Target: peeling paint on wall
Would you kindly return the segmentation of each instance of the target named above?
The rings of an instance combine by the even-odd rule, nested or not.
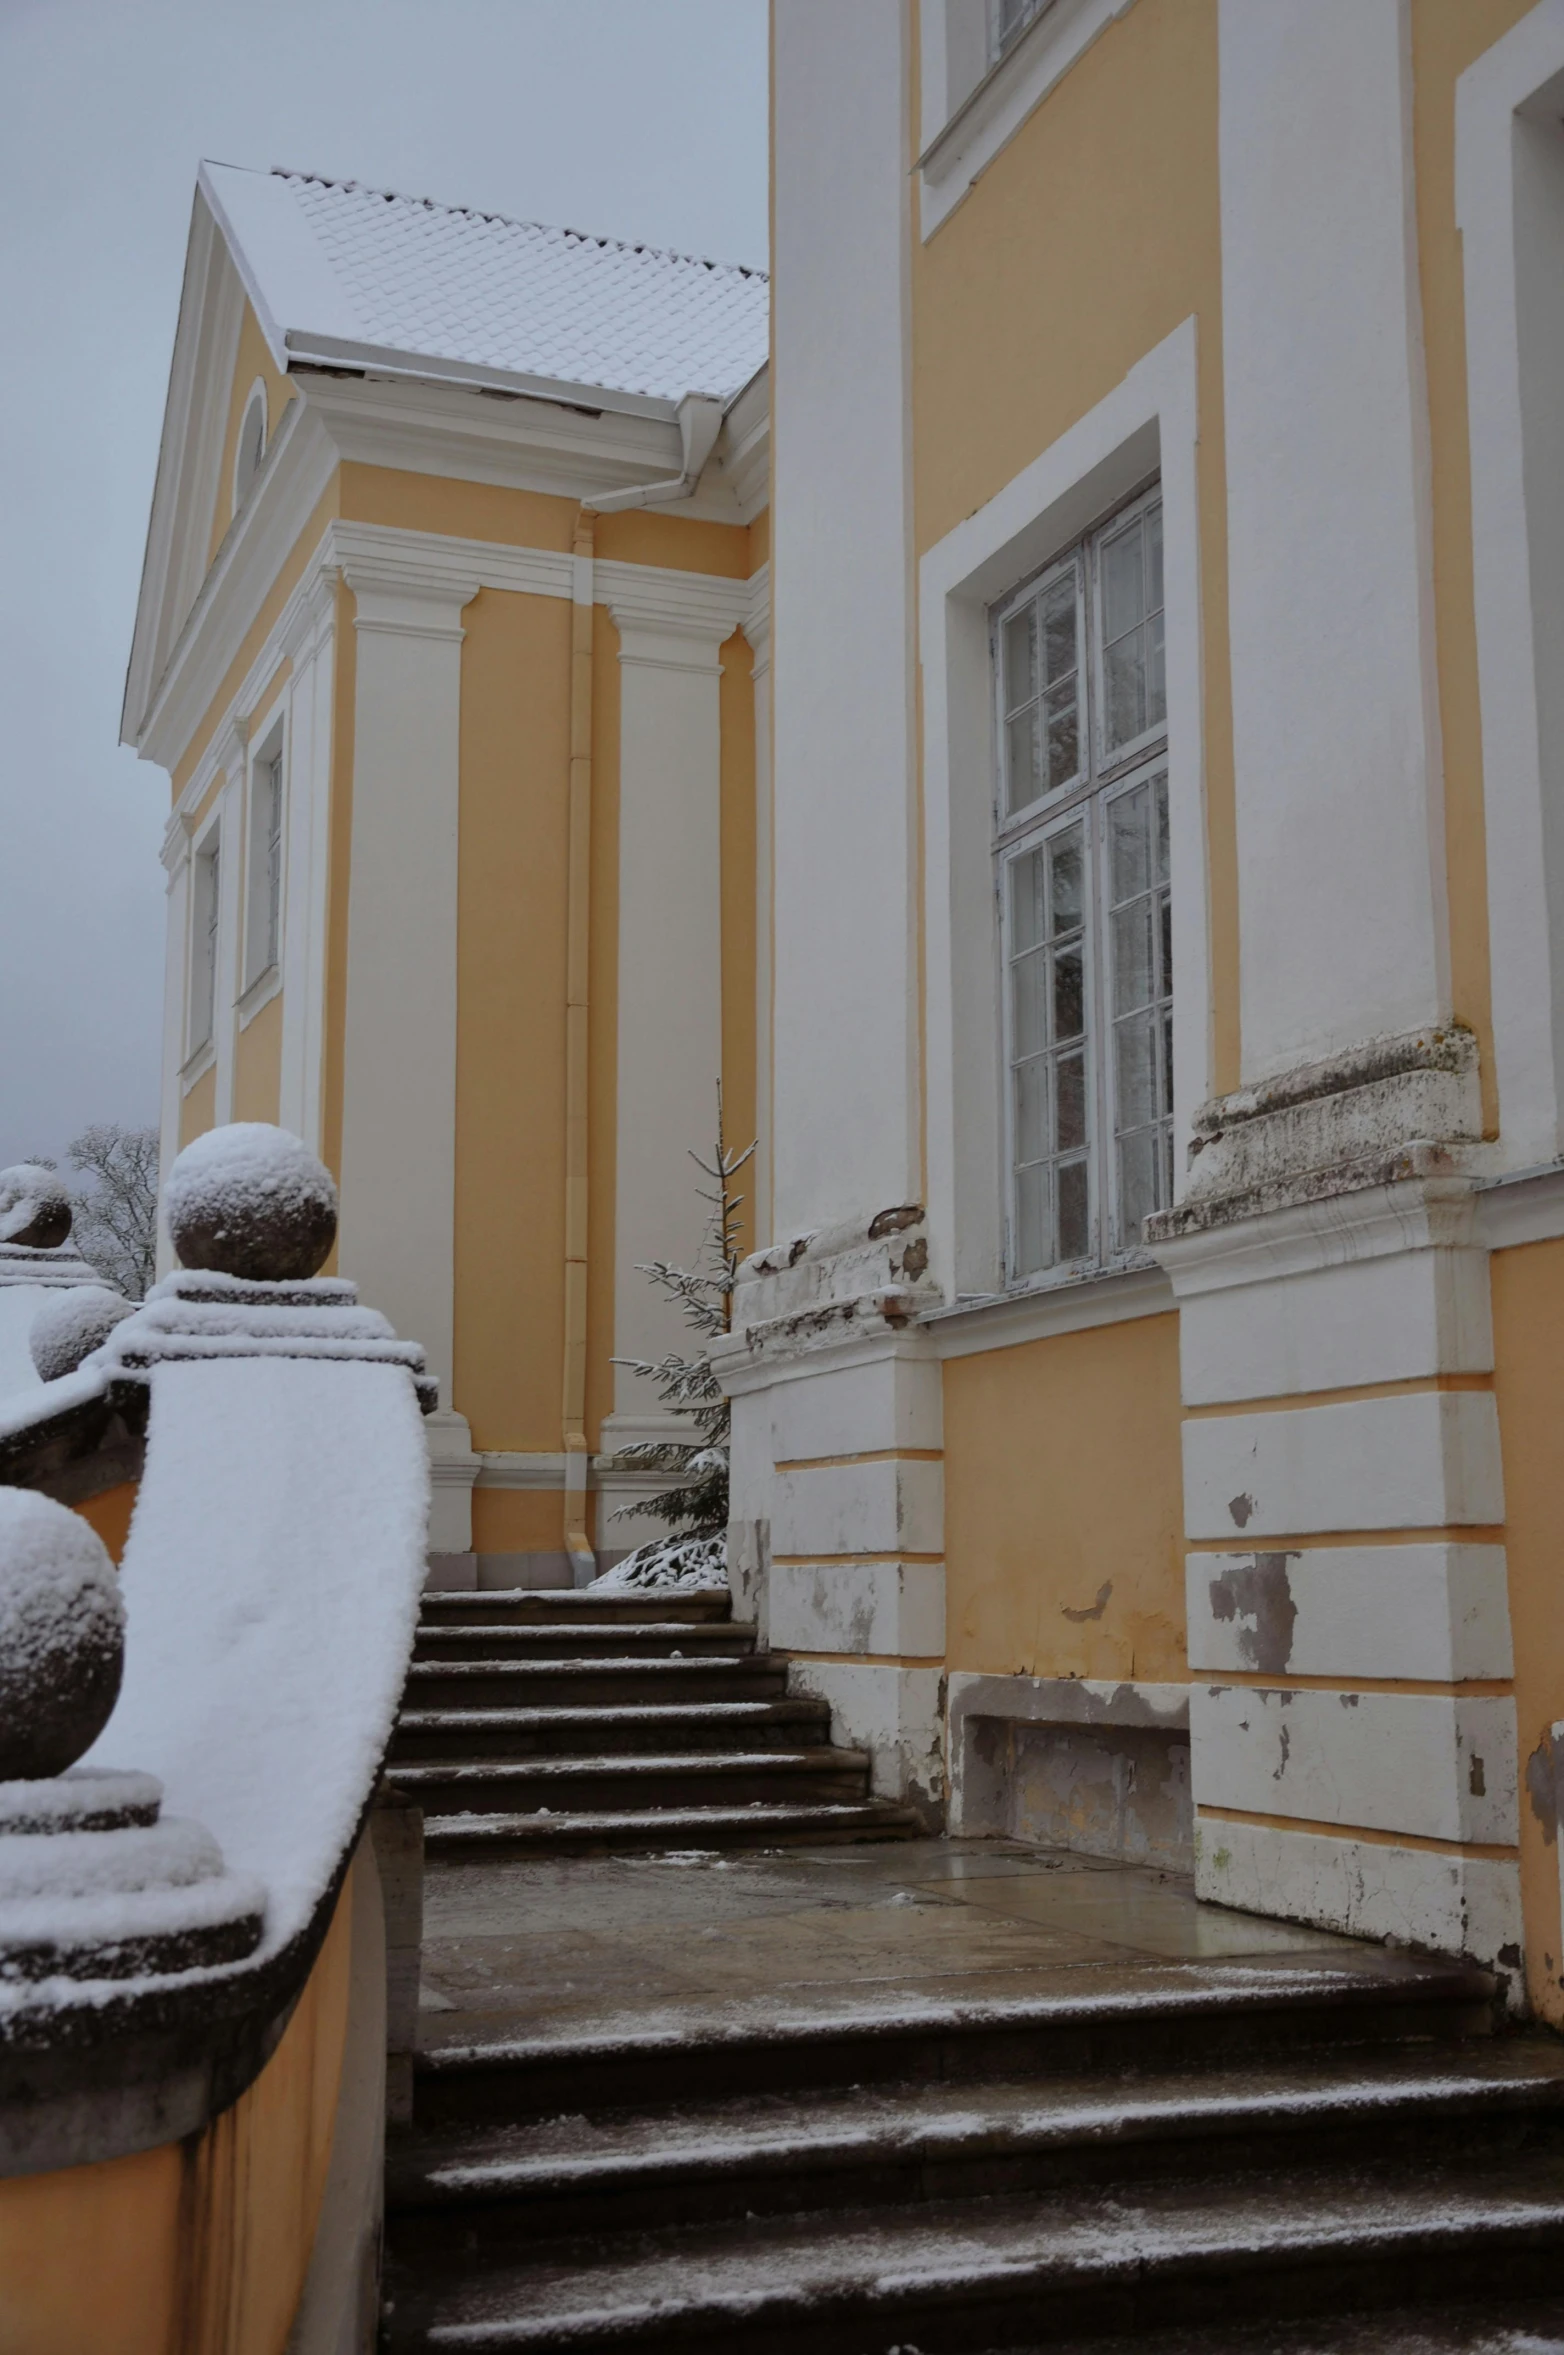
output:
[[[1297,1612],[1290,1585],[1288,1563],[1298,1557],[1284,1552],[1257,1553],[1245,1561],[1241,1559],[1210,1581],[1210,1606],[1215,1621],[1249,1621],[1253,1624],[1238,1626],[1238,1649],[1245,1664],[1265,1674],[1280,1674],[1289,1664]]]

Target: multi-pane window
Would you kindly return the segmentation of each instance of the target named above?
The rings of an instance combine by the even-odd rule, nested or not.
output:
[[[1000,757],[996,849],[1004,970],[1003,1030],[1007,1082],[1008,1262],[1012,1282],[1055,1268],[1099,1264],[1140,1244],[1143,1219],[1172,1199],[1171,908],[1169,882],[1161,499],[1152,490],[1066,553],[997,610],[995,635]]]
[[[211,1040],[214,1026],[220,905],[220,841],[215,829],[195,858],[189,1029],[189,1053],[195,1054]]]
[[[283,760],[281,747],[257,760],[252,771],[250,817],[245,959],[245,988],[249,988],[277,964],[280,945],[283,845]]]

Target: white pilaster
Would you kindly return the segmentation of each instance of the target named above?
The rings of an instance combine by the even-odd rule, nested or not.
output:
[[[773,1235],[773,1048],[772,1037],[773,957],[773,834],[771,644],[770,578],[768,566],[750,580],[750,606],[742,628],[752,651],[755,779],[755,864],[756,1150],[752,1167],[753,1232],[757,1241]]]
[[[234,1079],[238,1025],[237,1001],[241,993],[241,948],[245,852],[244,833],[246,730],[237,720],[228,726],[218,759],[226,778],[217,801],[219,830],[218,909],[212,1016],[215,1065],[213,1126],[222,1126],[233,1119]]]
[[[776,618],[775,827],[774,1233],[821,1227],[922,1199],[918,1064],[910,574],[907,330],[909,212],[908,19],[900,0],[790,0],[773,14],[775,532],[772,591]]]
[[[722,1019],[720,648],[742,617],[742,583],[727,597],[699,593],[689,581],[640,567],[598,567],[620,639],[619,979],[617,1015],[615,1353],[650,1360],[683,1346],[688,1336],[678,1313],[639,1269],[657,1259],[693,1267],[702,1249],[708,1214],[691,1151],[709,1157],[715,1139]],[[662,1429],[664,1418],[653,1387],[619,1365],[607,1447]]]
[[[282,934],[283,999],[279,1122],[318,1153],[322,1134],[321,1086],[325,1014],[325,977],[337,571],[328,567],[315,572],[284,647],[293,660],[288,695],[285,864]]]
[[[437,1474],[430,1542],[435,1551],[464,1551],[470,1543],[470,1481],[476,1470],[464,1418],[453,1412],[455,1144],[461,615],[478,582],[420,568],[415,561],[363,559],[345,569],[356,598],[357,648],[342,1141],[340,1263],[367,1301],[425,1348],[430,1372],[439,1378],[441,1410],[429,1433]],[[437,1476],[446,1457],[457,1457],[462,1478]]]
[[[167,875],[164,991],[159,1132],[160,1170],[167,1175],[180,1145],[181,1069],[184,1057],[189,959],[188,953],[191,846],[187,824],[177,811],[171,816],[160,851]],[[158,1274],[165,1274],[173,1262],[160,1196],[158,1224]]]
[[[1241,1020],[1245,1079],[1262,1078],[1359,1040],[1435,1022],[1449,1011],[1440,748],[1433,639],[1426,402],[1412,182],[1410,58],[1406,0],[1222,0],[1219,19],[1222,308],[1232,695],[1241,902]]]

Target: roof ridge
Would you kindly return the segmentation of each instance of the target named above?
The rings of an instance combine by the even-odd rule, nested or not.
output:
[[[475,206],[455,204],[401,190],[378,187],[352,178],[342,179],[320,172],[273,164],[269,174],[287,181],[301,181],[346,193],[357,194],[520,229],[528,229],[580,243],[740,276],[769,283],[769,271],[750,264],[722,261],[648,243],[575,229],[566,225],[527,219]]]

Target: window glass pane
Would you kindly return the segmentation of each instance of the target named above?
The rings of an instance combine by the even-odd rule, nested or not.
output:
[[[1109,750],[1131,742],[1145,731],[1142,634],[1139,628],[1104,652],[1104,692],[1106,739]]]
[[[1103,542],[1100,573],[1103,610],[1103,637],[1108,644],[1118,640],[1141,623],[1145,613],[1145,586],[1143,576],[1142,526],[1138,519]]]
[[[1033,952],[1015,961],[1012,978],[1013,1008],[1013,1054],[1017,1060],[1041,1051],[1047,1045],[1046,992],[1049,970],[1046,955]]]
[[[1087,1119],[1084,1056],[1078,1054],[1061,1058],[1056,1062],[1055,1141],[1060,1151],[1084,1147],[1087,1142]]]
[[[1145,891],[1150,884],[1153,852],[1151,839],[1152,793],[1147,785],[1117,796],[1110,805],[1109,818],[1111,893],[1115,905]]]
[[[1116,1232],[1122,1248],[1139,1244],[1143,1218],[1171,1200],[1172,1159],[1171,902],[1167,879],[1167,784],[1163,774],[1114,797],[1108,812],[1111,905],[1109,933],[1110,977],[1115,1016],[1112,1066],[1118,1193]]]
[[[1054,961],[1053,1014],[1053,1038],[1055,1043],[1065,1043],[1079,1037],[1084,1029],[1084,989],[1083,962],[1080,949],[1076,947],[1056,953]]]
[[[1022,712],[1006,722],[1007,812],[1012,813],[1027,807],[1039,798],[1043,790],[1040,752],[1038,743],[1040,714],[1037,705]]]
[[[1081,922],[1083,899],[1083,831],[1077,826],[1054,837],[1049,847],[1051,860],[1051,930],[1056,935],[1078,929]]]
[[[1047,938],[1045,883],[1045,851],[1039,848],[1012,860],[1009,867],[1011,894],[1012,950],[1019,955]]]
[[[1121,1130],[1128,1130],[1155,1122],[1161,1110],[1161,1093],[1158,1076],[1156,1043],[1158,1026],[1155,1015],[1144,1013],[1116,1026],[1118,1120]]]
[[[1121,1139],[1119,1147],[1119,1204],[1121,1237],[1125,1245],[1132,1247],[1141,1244],[1144,1219],[1159,1206],[1159,1139],[1156,1130],[1146,1129]]]
[[[1014,1245],[1017,1275],[1025,1276],[1038,1272],[1050,1263],[1051,1255],[1051,1221],[1048,1214],[1048,1181],[1046,1164],[1039,1164],[1017,1170],[1015,1185],[1016,1212]]]
[[[1057,1177],[1058,1217],[1057,1260],[1067,1262],[1087,1257],[1090,1249],[1088,1167],[1083,1157],[1059,1166]]]
[[[1073,569],[1044,592],[1039,602],[1043,645],[1043,677],[1046,684],[1056,684],[1077,669],[1077,582]]]
[[[1153,908],[1150,899],[1144,899],[1113,912],[1111,920],[1112,930],[1114,1005],[1116,1014],[1125,1014],[1148,1003],[1156,996],[1153,945]]]
[[[1145,676],[1146,724],[1148,728],[1166,724],[1166,696],[1164,642],[1164,615],[1158,611],[1146,623],[1146,672]]]
[[[1015,1114],[1016,1158],[1019,1166],[1043,1160],[1049,1150],[1048,1119],[1048,1089],[1049,1067],[1045,1058],[1037,1058],[1018,1065],[1015,1076]]]
[[[1049,691],[1044,701],[1046,733],[1046,761],[1044,790],[1054,792],[1073,781],[1079,770],[1079,736],[1076,688],[1073,682]],[[1011,807],[1025,807],[1025,802],[1013,802]],[[1035,788],[1031,798],[1037,798]]]
[[[1009,620],[1004,627],[1004,695],[1006,712],[1012,712],[1034,699],[1037,689],[1034,642],[1035,608],[1028,606]]]
[[[1160,612],[1164,604],[1163,585],[1163,523],[1161,506],[1159,501],[1147,511],[1145,519],[1147,596],[1149,610]]]

